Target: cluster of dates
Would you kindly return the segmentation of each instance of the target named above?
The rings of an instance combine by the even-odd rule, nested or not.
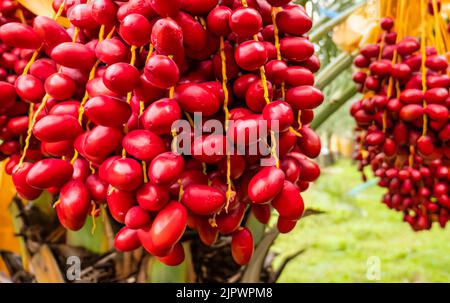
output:
[[[380,22],[383,33],[377,43],[363,46],[354,61],[355,66],[362,69],[355,73],[353,78],[365,96],[351,106],[351,113],[357,124],[359,149],[355,154],[361,172],[365,166],[370,166],[376,176],[380,178],[379,185],[389,190],[383,197],[383,201],[388,207],[404,213],[404,220],[410,224],[414,230],[430,229],[433,222],[439,222],[442,228],[450,218],[449,182],[450,178],[449,166],[450,162],[450,125],[449,120],[450,100],[449,96],[450,80],[448,73],[448,62],[445,57],[438,54],[435,47],[425,47],[417,38],[411,37],[397,39],[397,33],[393,31],[394,23],[391,18],[385,18]]]
[[[251,231],[241,224],[247,212],[252,211],[258,220],[267,225],[273,207],[279,214],[277,227],[282,232],[290,232],[303,214],[304,206],[301,194],[321,173],[313,159],[320,153],[320,138],[308,126],[313,118],[312,110],[323,102],[323,94],[314,87],[314,74],[320,67],[319,59],[314,56],[314,45],[304,36],[313,26],[303,7],[284,0],[139,0],[121,1],[103,0],[83,1],[53,0],[55,15],[67,16],[72,26],[66,29],[49,17],[37,16],[27,24],[10,22],[0,27],[0,38],[5,45],[25,50],[25,68],[16,71],[16,81],[0,82],[1,112],[9,122],[2,126],[2,156],[11,158],[6,166],[21,197],[33,201],[46,189],[57,197],[55,207],[61,224],[72,231],[83,227],[88,216],[97,216],[102,205],[106,205],[112,217],[124,226],[115,236],[115,248],[121,251],[130,251],[142,247],[168,265],[177,265],[185,259],[181,241],[187,227],[197,232],[202,242],[211,246],[221,235],[231,235],[232,256],[241,266],[249,262],[254,246]],[[177,149],[181,132],[172,126],[179,120],[191,120],[194,113],[201,116],[204,125],[211,121],[219,121],[226,131],[219,134],[202,130],[198,137],[192,129],[188,130],[190,153],[182,153]],[[270,146],[270,153],[234,154],[228,152],[229,145],[245,151],[262,142]],[[272,160],[270,166],[260,166],[263,158]],[[259,132],[262,124],[269,125],[268,133]]]
[[[0,139],[0,162],[14,154],[16,159],[20,151],[20,145],[15,133],[11,132],[7,125],[10,124],[16,124],[27,123],[28,119],[28,107],[26,103],[22,102],[15,102],[14,84],[18,75],[20,75],[33,54],[33,50],[12,47],[5,44],[0,39]],[[0,3],[0,26],[10,22],[21,22],[17,16],[19,11],[23,17],[28,19],[33,17],[33,15],[14,1],[5,0]]]

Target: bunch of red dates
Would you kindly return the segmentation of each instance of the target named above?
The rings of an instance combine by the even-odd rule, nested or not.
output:
[[[404,220],[415,230],[431,229],[433,222],[437,222],[444,228],[450,217],[449,181],[450,147],[450,125],[449,120],[450,100],[449,96],[450,80],[448,73],[448,59],[439,53],[435,47],[423,45],[419,39],[412,37],[397,38],[397,34],[394,30],[394,21],[390,18],[383,18],[381,22],[382,34],[378,43],[365,45],[353,62],[361,70],[355,73],[353,78],[364,94],[362,99],[353,104],[351,113],[357,124],[359,149],[355,154],[361,171],[368,165],[379,179],[378,185],[387,189],[382,201],[390,208],[404,213]]]
[[[88,216],[97,216],[105,205],[111,216],[123,226],[115,237],[115,248],[120,251],[130,251],[142,247],[167,265],[178,265],[184,260],[183,237],[187,229],[196,231],[204,245],[213,245],[221,234],[231,236],[232,257],[240,266],[248,263],[254,251],[253,238],[243,219],[251,211],[260,222],[268,224],[273,208],[278,214],[277,228],[283,233],[291,231],[303,214],[304,204],[301,194],[321,173],[313,159],[320,154],[320,138],[309,126],[313,118],[313,110],[323,102],[323,94],[314,87],[314,74],[321,66],[307,35],[313,23],[303,7],[285,0],[136,0],[124,1],[102,0],[84,1],[54,0],[55,18],[32,16],[23,21],[11,20],[0,26],[2,62],[0,89],[0,156],[9,159],[5,169],[12,177],[19,196],[29,200],[37,199],[45,189],[54,195],[56,212],[62,225],[71,230],[81,230]],[[56,21],[59,16],[68,18],[71,27],[65,28]]]

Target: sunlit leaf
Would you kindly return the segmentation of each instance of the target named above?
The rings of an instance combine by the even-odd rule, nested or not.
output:
[[[63,275],[60,270],[57,262],[51,250],[47,245],[43,244],[40,247],[37,253],[31,258],[31,262],[34,274],[38,283],[64,283],[65,281]]]
[[[1,162],[0,165],[0,232],[0,250],[10,251],[19,254],[20,252],[19,240],[14,236],[15,232],[14,228],[13,221],[8,211],[8,207],[12,200],[15,195],[15,191],[11,176],[7,175],[4,170],[5,162]]]
[[[372,4],[367,4],[357,10],[347,18],[347,20],[334,28],[333,33],[333,40],[339,48],[350,53],[359,48],[361,41],[364,37],[367,42],[372,42],[372,38],[374,28],[377,29],[377,20],[372,16],[376,16],[376,6],[373,2]],[[371,39],[367,39],[367,35],[371,37]]]
[[[55,13],[52,7],[52,0],[17,0],[20,4],[29,10],[36,15],[50,17],[48,18],[53,18]],[[63,17],[59,17],[57,21],[62,25],[66,27],[70,27],[70,23],[68,19]]]

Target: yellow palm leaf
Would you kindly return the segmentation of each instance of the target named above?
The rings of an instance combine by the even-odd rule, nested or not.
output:
[[[353,14],[348,17],[346,21],[335,27],[333,31],[333,40],[339,48],[347,52],[351,53],[360,47],[361,41],[364,40],[364,43],[372,43],[376,41],[377,15],[376,10],[376,6],[374,2],[371,2],[356,10]]]
[[[46,16],[52,19],[55,13],[52,7],[52,0],[17,0],[20,4],[36,15],[42,16]],[[70,23],[68,19],[63,17],[61,17],[57,19],[58,23],[65,27],[70,27]]]
[[[9,214],[8,207],[12,200],[15,194],[14,185],[13,185],[11,177],[5,173],[4,168],[5,162],[1,162],[0,165],[0,250],[4,250],[20,254],[20,246],[18,238],[14,236],[15,233],[12,220]],[[0,272],[6,273],[6,269],[4,263],[0,261]]]
[[[12,200],[15,194],[15,190],[12,181],[11,177],[4,172],[4,168],[5,162],[0,163],[0,231],[0,249],[18,253],[20,253],[20,249],[18,239],[14,235],[14,230],[12,220],[9,214],[8,207]]]

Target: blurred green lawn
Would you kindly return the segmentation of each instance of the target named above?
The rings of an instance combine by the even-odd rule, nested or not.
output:
[[[360,175],[348,160],[341,160],[335,165],[324,169],[321,178],[304,196],[307,207],[323,210],[326,214],[307,217],[300,222],[294,231],[289,234],[279,236],[272,250],[280,254],[275,261],[275,266],[279,266],[282,258],[292,254],[301,249],[305,249],[304,253],[292,260],[281,275],[279,282],[450,282],[450,225],[445,231],[435,224],[432,230],[417,233],[412,231],[408,224],[402,221],[402,214],[389,209],[380,202],[383,190],[375,186],[370,186],[353,195],[348,193],[362,183]],[[369,257],[377,257],[380,261],[381,277],[379,281],[368,280],[367,273],[369,268],[368,261]]]

